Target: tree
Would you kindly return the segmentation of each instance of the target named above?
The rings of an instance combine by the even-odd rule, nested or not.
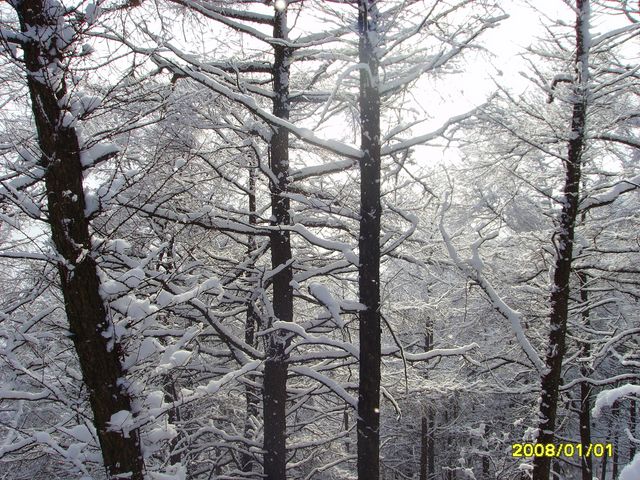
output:
[[[13,57],[23,63],[36,130],[39,152],[34,168],[39,172],[36,182],[43,182],[48,206],[43,216],[51,234],[67,320],[82,373],[83,382],[87,386],[94,424],[100,443],[104,464],[109,478],[117,478],[125,474],[134,479],[142,480],[144,467],[138,431],[114,431],[111,424],[132,411],[131,396],[126,387],[125,375],[121,362],[122,350],[114,336],[112,325],[100,292],[101,283],[94,255],[83,182],[83,170],[93,162],[99,162],[115,154],[115,150],[107,148],[93,158],[83,155],[81,140],[75,126],[78,117],[89,113],[95,106],[91,98],[72,98],[73,92],[68,89],[73,73],[73,64],[79,55],[78,44],[82,32],[88,25],[83,14],[78,22],[72,19],[73,11],[56,2],[34,0],[22,1],[11,2],[19,21],[19,30],[7,34],[5,40],[21,48],[23,58]],[[22,197],[5,191],[2,196],[15,202]]]
[[[360,82],[359,98],[361,147],[363,154],[359,162],[360,174],[359,277],[359,301],[364,306],[359,315],[359,355],[358,440],[358,478],[375,480],[379,478],[380,381],[381,377],[380,273],[381,179],[381,142],[379,77],[378,72],[379,60],[376,53],[379,15],[376,3],[362,0],[358,2]]]

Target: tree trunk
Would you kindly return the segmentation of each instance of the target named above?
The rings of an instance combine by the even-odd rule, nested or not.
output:
[[[84,214],[85,200],[79,142],[76,130],[62,122],[64,112],[57,101],[67,93],[61,68],[63,53],[58,46],[63,43],[54,33],[50,40],[27,41],[23,46],[28,86],[44,168],[49,220],[52,239],[60,259],[58,269],[68,322],[85,384],[88,390],[90,404],[108,478],[123,478],[142,480],[144,467],[137,429],[126,433],[109,429],[112,415],[122,411],[131,412],[131,398],[126,389],[125,375],[120,360],[120,347],[112,337],[112,326],[99,291],[100,285],[92,249],[88,220]],[[51,3],[38,0],[26,0],[15,3],[22,31],[57,31],[63,13]]]
[[[580,410],[579,414],[580,426],[580,437],[583,455],[581,459],[581,464],[582,480],[592,480],[593,476],[593,464],[592,457],[586,454],[591,443],[591,432],[590,425],[591,419],[590,415],[591,405],[591,386],[584,382],[580,384]],[[583,272],[578,272],[578,276],[580,287],[580,295],[583,308],[582,316],[583,320],[583,324],[586,328],[590,326],[589,315],[589,309],[587,308],[588,296],[588,292],[586,286],[588,279],[587,274]],[[593,371],[585,363],[581,368],[581,375],[585,378],[589,378]],[[585,358],[589,357],[590,353],[590,345],[587,340],[581,345],[581,349]]]
[[[600,480],[606,480],[607,476],[607,460],[608,462],[607,448],[605,448],[601,463],[601,475]],[[608,436],[607,439],[607,443],[609,443],[612,437]]]
[[[619,449],[614,447],[612,458],[612,479],[618,479],[619,455]],[[620,412],[620,404],[616,401],[612,406],[613,426],[618,425],[618,421]],[[614,446],[618,445],[618,429],[614,427],[611,434],[613,438],[611,442]]]
[[[252,419],[258,417],[259,397],[259,392],[252,386],[247,384],[245,387],[245,398],[246,406],[244,432],[244,437],[251,440],[255,435]],[[247,307],[247,311],[245,321],[245,344],[255,346],[255,331],[258,324],[259,318],[254,305],[255,298],[251,295]],[[257,225],[256,202],[256,197],[255,193],[256,183],[256,175],[254,165],[249,166],[249,225]],[[246,473],[254,471],[254,457],[249,452],[240,454],[240,470]],[[256,249],[255,235],[249,235],[248,240],[247,254],[250,258]]]
[[[420,480],[427,480],[428,449],[428,436],[429,432],[428,425],[428,420],[426,416],[422,416],[421,423],[421,440],[420,463]]]
[[[636,401],[631,399],[629,410],[629,429],[633,438],[637,438],[636,433],[637,417],[636,408]],[[629,462],[631,462],[636,454],[636,449],[634,441],[630,441],[629,446]]]
[[[360,161],[361,201],[360,214],[359,259],[359,301],[365,307],[359,314],[359,391],[357,428],[358,446],[358,480],[379,480],[379,435],[380,415],[379,411],[381,346],[380,317],[380,228],[381,222],[380,177],[381,160],[380,151],[380,97],[378,89],[378,63],[375,41],[377,10],[373,1],[358,0],[359,63],[367,68],[360,68],[360,87],[359,98],[362,157]]]
[[[564,200],[557,234],[557,250],[550,304],[551,302],[549,344],[546,360],[547,371],[541,377],[541,396],[537,442],[541,444],[551,444],[554,440],[562,365],[565,349],[569,296],[569,281],[572,268],[573,246],[575,225],[578,214],[582,155],[584,147],[587,110],[586,91],[588,79],[589,59],[589,47],[584,35],[589,29],[589,0],[577,0],[576,33],[576,53],[575,64],[577,79],[574,89],[575,101],[573,108],[571,126],[571,138],[568,144],[568,153],[565,169]],[[536,480],[549,480],[551,459],[544,456],[534,457],[533,476]]]
[[[264,421],[264,472],[268,480],[282,480],[286,478],[286,390],[287,374],[286,335],[280,332],[273,332],[268,339],[263,381],[264,389],[263,407]],[[293,318],[293,301],[291,260],[292,256],[289,232],[275,229],[270,236],[272,269],[279,270],[272,278],[274,316],[277,321],[291,322]],[[272,213],[272,226],[290,225],[290,201],[284,194],[288,188],[289,160],[289,135],[286,129],[276,127],[270,143],[270,166],[275,179],[270,182]],[[273,81],[274,85],[273,112],[275,116],[288,120],[290,107],[289,94],[289,72],[291,48],[277,43],[274,48]],[[288,39],[287,21],[287,7],[275,9],[273,38]]]

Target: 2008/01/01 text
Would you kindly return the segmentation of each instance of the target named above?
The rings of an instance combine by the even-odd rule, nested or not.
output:
[[[521,443],[516,443],[512,445],[512,457],[528,458],[529,457],[551,457],[555,458],[562,457],[573,457],[577,455],[579,457],[586,457],[591,456],[599,458],[606,456],[611,458],[614,449],[613,444],[596,443],[586,445],[575,443],[545,444]]]

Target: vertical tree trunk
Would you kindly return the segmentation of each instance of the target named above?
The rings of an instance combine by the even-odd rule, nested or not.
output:
[[[619,435],[618,437],[618,429],[614,427],[611,434],[613,438],[611,442],[614,446],[612,458],[612,479],[618,479],[619,455],[619,449],[614,447],[618,444]],[[618,421],[620,412],[620,403],[616,401],[612,406],[613,426],[618,425]]]
[[[590,414],[591,406],[591,386],[587,383],[580,383],[580,410],[579,414],[580,426],[580,438],[582,446],[583,455],[581,459],[581,464],[582,480],[592,480],[593,476],[593,464],[592,457],[586,454],[591,443],[591,430],[590,426],[591,420]],[[588,279],[587,274],[583,272],[578,272],[581,302],[583,305],[583,313],[582,311],[583,324],[586,328],[590,326],[589,315],[589,309],[587,308],[588,296],[588,292],[586,286]],[[589,342],[585,341],[581,346],[582,353],[585,358],[589,357],[591,351]],[[585,362],[581,367],[581,373],[584,378],[589,378],[592,372]]]
[[[346,433],[349,429],[349,410],[345,409],[343,413],[343,428]],[[345,437],[345,450],[347,454],[349,454],[351,450],[351,443],[348,435],[346,436]]]
[[[178,400],[178,394],[176,389],[175,382],[170,374],[168,374],[163,376],[162,385],[163,383],[164,399],[166,403],[171,403]],[[178,463],[182,462],[182,454],[175,450],[180,440],[180,434],[169,441],[169,449],[170,453],[169,460],[170,464],[174,465]],[[180,409],[177,406],[170,409],[167,414],[169,423],[174,424],[181,421]]]
[[[246,406],[244,432],[244,437],[249,439],[254,437],[254,432],[252,419],[258,417],[258,406],[259,394],[253,386],[247,384],[245,387],[245,398]],[[252,295],[248,302],[245,323],[245,343],[255,347],[255,331],[259,318],[255,309],[254,300]],[[249,167],[249,224],[253,226],[257,224],[256,203],[256,197],[255,193],[256,183],[256,174],[253,165]],[[240,467],[242,472],[254,472],[254,467],[253,455],[247,453],[243,453],[240,457]],[[247,251],[248,257],[252,256],[256,248],[255,235],[249,235]]]
[[[359,302],[366,307],[359,314],[359,343],[360,347],[358,417],[357,424],[358,448],[358,480],[379,480],[379,435],[380,415],[379,411],[381,346],[380,341],[380,228],[381,222],[380,177],[381,162],[380,149],[380,97],[378,89],[378,61],[375,51],[376,20],[377,12],[374,1],[358,0],[358,8],[360,83],[359,100],[362,156],[360,163],[361,196],[359,250]]]
[[[629,410],[629,429],[633,438],[636,438],[637,412],[636,414],[637,405],[635,400],[631,400]],[[636,449],[634,441],[630,441],[629,446],[629,462],[631,462],[634,457],[636,453]]]
[[[589,27],[589,0],[576,0],[576,51],[575,66],[577,78],[574,88],[575,100],[573,107],[571,126],[571,135],[568,145],[568,153],[565,168],[564,200],[557,233],[557,250],[550,304],[551,302],[549,345],[546,360],[547,371],[541,377],[541,396],[537,442],[541,444],[551,444],[554,440],[562,365],[565,349],[569,296],[569,281],[572,268],[573,246],[575,225],[578,214],[582,155],[584,147],[587,112],[587,89],[589,62],[589,47],[587,34]],[[536,480],[549,480],[551,459],[543,456],[533,458],[533,475]]]
[[[434,427],[434,414],[431,408],[428,408],[426,413],[422,415],[421,424],[421,446],[420,469],[420,480],[433,480],[435,477],[435,468]],[[432,350],[433,346],[433,325],[431,319],[427,317],[425,323],[424,353]]]
[[[268,340],[263,380],[264,450],[264,472],[268,480],[282,480],[286,478],[286,385],[287,379],[286,336],[278,331],[269,336]],[[275,229],[270,236],[272,268],[280,270],[272,278],[273,298],[273,309],[276,320],[288,322],[293,321],[293,301],[291,260],[292,256],[289,232]],[[289,160],[289,131],[277,127],[270,144],[270,166],[275,179],[270,182],[273,226],[286,225],[290,224],[289,199],[283,195],[288,189]],[[273,81],[273,114],[280,118],[288,120],[290,107],[289,94],[289,68],[291,49],[278,43],[274,48]],[[288,36],[287,21],[287,7],[275,10],[273,37],[286,40]]]
[[[482,458],[482,467],[483,477],[481,478],[490,478],[490,460],[489,456],[485,454]]]
[[[426,416],[422,416],[421,423],[421,439],[420,462],[420,480],[427,480],[428,449],[428,436],[429,432],[428,425],[428,421]]]
[[[122,411],[131,412],[131,400],[125,386],[123,369],[120,360],[120,346],[114,343],[110,321],[99,292],[99,281],[96,264],[91,252],[92,247],[88,220],[84,214],[85,200],[79,142],[76,130],[63,122],[63,112],[58,102],[67,93],[64,78],[61,45],[66,43],[55,34],[61,27],[62,6],[39,0],[25,0],[14,3],[23,32],[48,32],[52,36],[27,41],[24,45],[24,55],[29,93],[42,155],[42,166],[46,169],[45,180],[49,221],[52,239],[60,258],[58,268],[67,317],[84,382],[88,390],[90,404],[108,478],[123,478],[142,480],[144,467],[137,429],[126,434],[109,429],[112,415]]]
[[[606,480],[607,476],[607,463],[608,459],[607,450],[605,447],[601,463],[601,475],[600,480]],[[609,443],[612,437],[608,436],[607,439],[607,443]]]

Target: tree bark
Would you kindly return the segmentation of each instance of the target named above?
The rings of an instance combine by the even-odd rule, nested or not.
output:
[[[614,447],[612,458],[612,479],[618,479],[619,455],[619,449]],[[612,406],[613,425],[616,425],[620,415],[620,403],[616,401]],[[611,443],[615,446],[618,445],[618,430],[614,427],[611,434],[613,438]]]
[[[563,359],[566,351],[566,335],[569,299],[569,280],[572,269],[574,233],[576,220],[578,216],[582,154],[584,149],[587,108],[586,92],[588,79],[589,46],[585,35],[589,27],[589,0],[576,0],[576,49],[575,66],[577,78],[574,88],[575,101],[573,107],[571,126],[571,137],[568,143],[568,152],[565,168],[564,200],[557,233],[557,249],[552,290],[550,300],[551,305],[549,343],[546,359],[546,371],[541,378],[541,396],[537,442],[541,444],[551,444],[554,440]],[[534,457],[533,476],[536,480],[549,480],[551,459],[544,456]]]
[[[428,448],[428,421],[426,416],[422,416],[421,423],[421,441],[420,464],[420,480],[427,480]]]
[[[131,412],[131,398],[126,389],[125,373],[120,362],[121,349],[112,336],[112,325],[99,291],[100,283],[92,250],[89,222],[85,215],[85,201],[78,135],[76,129],[63,123],[64,113],[58,101],[67,93],[62,70],[63,54],[59,46],[65,43],[54,33],[50,39],[27,40],[23,45],[28,87],[42,156],[42,166],[46,169],[45,182],[51,236],[59,257],[58,269],[67,317],[84,382],[88,390],[90,404],[108,478],[124,478],[142,480],[144,467],[138,431],[123,432],[110,429],[111,416],[120,411]],[[46,31],[57,32],[63,12],[50,3],[39,0],[26,0],[14,3],[19,19],[22,32]]]
[[[375,42],[377,10],[373,1],[359,0],[358,7],[360,82],[359,100],[362,156],[360,163],[361,196],[359,250],[359,301],[364,307],[359,316],[359,388],[357,434],[358,480],[379,480],[379,435],[380,415],[379,411],[381,346],[380,317],[380,230],[381,221],[380,178],[381,161],[380,148],[380,97],[378,89],[378,61],[375,51]]]
[[[245,398],[246,406],[244,432],[244,437],[248,439],[253,438],[255,434],[252,419],[258,417],[259,403],[259,393],[255,387],[247,384],[245,387]],[[255,298],[251,294],[247,307],[244,332],[245,336],[245,344],[255,346],[255,331],[259,321],[259,317],[254,304]],[[256,177],[255,168],[252,164],[249,168],[249,216],[248,220],[250,225],[257,225],[256,202],[255,187],[256,189]],[[254,456],[247,452],[240,455],[240,467],[243,472],[252,472],[255,470],[254,461]],[[249,235],[248,240],[247,254],[250,258],[256,249],[255,235]]]
[[[268,338],[263,380],[264,389],[263,398],[264,432],[264,472],[268,480],[282,480],[286,478],[286,406],[287,394],[286,389],[288,365],[286,352],[287,336],[280,332],[274,332]],[[274,229],[270,237],[272,269],[279,271],[272,278],[274,317],[280,321],[289,322],[293,321],[293,299],[291,262],[292,258],[291,245],[289,231]],[[287,225],[291,224],[289,199],[283,195],[288,190],[289,158],[289,135],[286,129],[276,127],[270,145],[270,167],[275,179],[270,182],[273,226]],[[273,80],[273,112],[275,116],[288,120],[290,108],[289,91],[289,73],[291,49],[281,44],[275,44],[274,49]],[[284,40],[288,39],[287,10],[275,8],[273,37]]]
[[[637,424],[636,401],[631,399],[629,409],[629,429],[633,438],[636,438],[636,426]],[[629,462],[631,462],[636,454],[636,449],[634,441],[630,441],[629,446]]]
[[[591,408],[591,387],[588,383],[584,382],[580,384],[580,410],[579,414],[580,426],[580,438],[582,446],[583,455],[581,458],[581,464],[582,480],[592,480],[593,476],[593,464],[592,457],[586,454],[591,443],[591,430],[590,426],[591,420],[590,412]],[[588,292],[586,286],[588,279],[587,274],[583,272],[578,272],[581,302],[584,307],[582,312],[583,324],[586,328],[590,326],[589,315],[589,309],[587,308],[588,296]],[[585,341],[581,347],[584,357],[588,358],[591,350],[589,342]],[[593,371],[585,364],[581,368],[581,375],[585,378],[589,378]]]
[[[435,479],[435,449],[434,445],[435,419],[434,413],[432,409],[428,408],[426,413],[423,414],[421,421],[421,445],[420,468],[420,480],[431,480]],[[430,352],[433,348],[433,321],[427,316],[425,323],[424,352]]]

